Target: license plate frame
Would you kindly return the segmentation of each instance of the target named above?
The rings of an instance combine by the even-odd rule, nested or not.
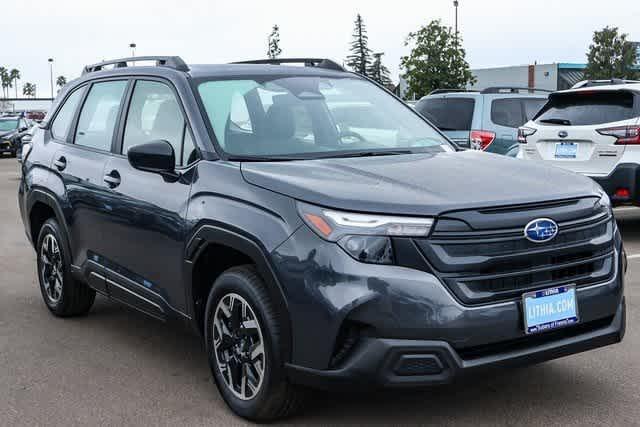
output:
[[[575,325],[580,322],[578,303],[577,299],[576,286],[572,284],[524,293],[522,296],[522,306],[524,322],[524,330],[527,335],[532,335],[559,329]],[[541,317],[543,320],[531,324],[534,317]],[[535,309],[542,304],[547,304],[545,307]],[[572,302],[572,306],[569,306],[570,302]],[[534,316],[532,314],[538,314]]]
[[[571,142],[560,142],[555,144],[555,158],[560,159],[575,159],[577,156],[578,144]]]

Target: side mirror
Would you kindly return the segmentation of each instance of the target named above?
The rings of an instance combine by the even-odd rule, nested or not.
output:
[[[22,127],[21,129],[20,127],[20,132],[24,132],[28,130],[30,128],[26,127]]]
[[[138,170],[160,174],[166,177],[171,177],[176,178],[180,175],[175,172],[175,153],[171,144],[164,140],[159,140],[131,147],[128,152],[128,159],[131,166]]]

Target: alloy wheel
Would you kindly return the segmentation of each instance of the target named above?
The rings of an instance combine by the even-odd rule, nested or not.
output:
[[[64,282],[63,277],[63,263],[59,244],[55,236],[51,234],[47,234],[43,240],[40,252],[41,265],[40,270],[41,279],[45,292],[50,303],[54,305],[59,303],[62,295]]]
[[[238,398],[242,400],[249,400],[255,397],[260,390],[265,375],[266,363],[263,335],[258,319],[253,310],[246,300],[238,294],[230,293],[221,298],[217,305],[214,315],[213,324],[213,345],[218,369],[227,388]]]

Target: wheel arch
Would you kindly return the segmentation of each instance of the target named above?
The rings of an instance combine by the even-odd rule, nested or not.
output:
[[[203,259],[208,250],[215,246],[225,248],[240,254],[253,264],[264,281],[271,299],[277,311],[281,326],[282,337],[281,342],[284,363],[291,361],[292,347],[291,321],[287,302],[284,291],[271,264],[268,252],[256,239],[238,230],[231,230],[215,225],[206,224],[199,227],[190,239],[186,247],[185,256],[185,267],[186,301],[189,314],[192,320],[192,327],[199,333],[203,332],[204,319],[196,313],[203,308],[196,306],[196,291],[197,279],[194,274],[198,265]],[[213,279],[209,279],[209,290],[213,283]]]
[[[37,245],[38,234],[42,226],[47,219],[52,217],[55,218],[65,235],[64,243],[68,253],[72,254],[70,246],[70,238],[68,229],[63,212],[55,197],[44,190],[40,189],[32,189],[27,199],[26,208],[27,213],[26,218],[29,222],[28,226],[29,236],[34,247]]]

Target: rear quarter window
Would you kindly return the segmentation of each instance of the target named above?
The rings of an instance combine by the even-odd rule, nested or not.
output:
[[[504,99],[497,99],[492,102],[491,109],[491,120],[494,124],[512,128],[516,128],[520,126],[524,123],[523,108],[521,99],[517,98],[506,98]]]
[[[446,131],[467,131],[471,129],[474,109],[475,107],[475,99],[469,98],[427,98],[419,101],[415,108],[421,114],[425,117],[441,130]]]
[[[542,125],[556,125],[561,124],[578,126],[583,125],[594,125],[631,119],[640,115],[634,105],[634,96],[631,92],[615,91],[585,91],[581,92],[551,95],[550,100],[535,118],[536,122]]]

